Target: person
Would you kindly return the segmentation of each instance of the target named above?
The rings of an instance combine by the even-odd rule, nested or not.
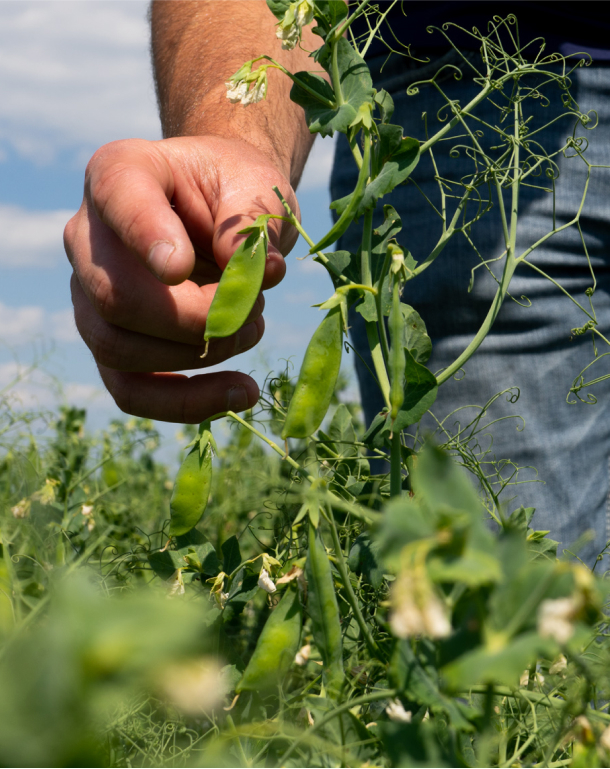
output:
[[[87,167],[83,205],[65,229],[66,250],[73,267],[72,291],[77,327],[96,359],[102,379],[119,407],[131,414],[169,421],[197,423],[220,411],[252,408],[258,397],[258,385],[247,375],[231,371],[187,377],[173,372],[215,365],[258,343],[264,330],[262,294],[246,326],[233,338],[214,341],[204,362],[200,359],[206,315],[220,275],[239,239],[238,230],[261,213],[284,213],[271,187],[276,184],[297,213],[295,190],[312,142],[300,109],[289,100],[290,81],[271,69],[267,99],[251,108],[236,107],[227,100],[225,81],[245,61],[266,52],[294,71],[312,68],[307,52],[321,45],[309,28],[304,29],[303,50],[283,51],[265,1],[157,0],[151,6],[152,53],[164,139],[155,143],[129,139],[104,146],[95,154]],[[519,500],[537,508],[536,523],[567,545],[591,533],[578,554],[591,563],[610,537],[606,511],[610,488],[609,388],[602,384],[601,405],[585,414],[565,402],[565,393],[589,352],[583,340],[569,341],[572,317],[558,294],[533,275],[518,275],[517,297],[525,293],[534,303],[530,311],[508,302],[484,346],[467,365],[462,382],[449,381],[441,388],[435,408],[443,418],[459,404],[483,404],[499,390],[513,385],[523,393],[518,405],[496,402],[495,419],[521,412],[527,430],[494,430],[494,452],[522,466],[535,466],[543,482],[519,485]],[[409,2],[392,10],[392,22],[399,37],[407,12],[414,55],[430,65],[396,57],[387,65],[385,51],[376,43],[367,56],[376,87],[391,91],[397,107],[393,122],[402,122],[407,135],[421,136],[421,112],[434,115],[441,105],[433,89],[421,89],[420,101],[410,101],[405,87],[429,76],[440,63],[459,64],[443,37],[429,37],[425,27],[452,19],[468,29],[476,22],[484,29],[480,2]],[[466,294],[474,257],[465,242],[454,239],[453,250],[407,289],[406,299],[423,315],[433,341],[432,371],[445,367],[467,345],[489,303],[494,280],[477,280],[472,294]],[[568,53],[584,42],[599,46],[603,60],[606,25],[585,2],[575,10],[566,3],[553,3],[553,12],[535,16],[530,2],[522,40],[543,23],[549,44]],[[610,330],[610,275],[607,271],[608,183],[597,181],[585,228],[598,274],[598,310],[601,331]],[[412,184],[398,189],[390,200],[405,220],[404,243],[416,258],[429,252],[434,220]],[[548,272],[565,279],[576,296],[591,284],[585,262],[570,238],[540,254]],[[294,229],[272,219],[270,255],[262,288],[277,286],[285,273],[284,258],[297,240]],[[549,204],[540,193],[526,191],[521,209],[523,242],[549,224]],[[604,98],[608,69],[602,64],[575,74],[583,112]],[[331,185],[333,199],[353,190],[354,171],[345,142],[339,141]],[[364,365],[357,363],[365,413],[368,422],[381,407]],[[492,254],[502,251],[494,212],[482,219],[479,237]],[[609,163],[608,119],[603,112],[592,162]],[[581,171],[569,171],[573,179],[559,198],[563,214],[574,209]],[[442,83],[450,97],[466,100],[472,86],[449,79]],[[351,313],[353,344],[367,358],[360,317]],[[435,182],[423,161],[413,177],[425,192]],[[357,231],[350,227],[338,247],[357,251]],[[469,56],[477,46],[461,31],[456,41]],[[461,173],[460,166],[445,160],[440,174]],[[563,142],[565,123],[550,139]],[[531,480],[523,470],[516,480]]]

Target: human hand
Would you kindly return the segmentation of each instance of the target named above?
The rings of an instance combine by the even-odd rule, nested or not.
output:
[[[167,138],[161,141],[128,140],[107,144],[95,153],[86,170],[84,200],[77,214],[67,223],[64,235],[66,252],[74,270],[71,285],[77,328],[94,356],[103,381],[120,409],[130,414],[173,422],[198,423],[223,410],[242,411],[255,405],[260,391],[252,378],[242,373],[227,371],[186,377],[172,372],[213,366],[256,345],[264,333],[262,292],[246,324],[234,336],[211,341],[208,355],[202,360],[205,320],[222,271],[243,236],[237,232],[263,213],[285,214],[272,186],[277,185],[296,213],[298,206],[289,182],[266,155],[244,141],[211,136]],[[278,285],[285,273],[284,258],[299,237],[293,227],[273,218],[268,224],[270,238],[263,290]]]

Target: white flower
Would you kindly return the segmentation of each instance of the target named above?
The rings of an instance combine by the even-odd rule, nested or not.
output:
[[[88,516],[92,514],[93,510],[93,505],[87,505],[83,504],[81,507],[81,514],[84,516]]]
[[[529,682],[529,670],[526,669],[523,673],[520,678],[520,683],[519,681],[521,687],[527,687]],[[540,673],[536,671],[534,678],[534,682],[540,685],[544,684],[544,676]]]
[[[307,662],[309,658],[311,650],[310,644],[306,644],[296,653],[295,658],[295,663],[300,666],[304,666]]]
[[[24,498],[16,505],[11,508],[11,512],[14,518],[19,519],[23,519],[29,516],[31,505],[31,501]]]
[[[227,92],[227,97],[231,103],[237,103],[242,102],[247,95],[249,84],[243,80],[236,83],[232,81],[226,82]]]
[[[185,593],[185,589],[183,580],[181,572],[182,571],[179,567],[167,581],[169,587],[168,594],[169,597],[176,595],[181,595]]]
[[[210,658],[203,658],[199,660],[171,665],[164,670],[161,677],[160,686],[162,693],[180,710],[191,715],[196,715],[220,705],[227,691],[227,686],[222,676],[221,668],[216,661]]]
[[[395,722],[404,723],[411,723],[412,717],[412,711],[406,711],[400,700],[394,698],[388,705],[385,710],[386,713],[389,719]]]
[[[419,573],[414,570],[409,570],[401,573],[394,584],[391,597],[392,609],[389,621],[392,633],[399,638],[406,638],[418,635],[426,635],[432,638],[440,638],[447,637],[451,632],[451,625],[444,606],[434,591],[425,573]]]
[[[276,587],[265,568],[262,568],[260,572],[258,582],[258,586],[266,591],[267,593],[272,594],[276,591]]]
[[[549,668],[549,674],[553,675],[561,673],[567,669],[567,659],[562,653],[553,663]]]
[[[610,726],[608,726],[601,735],[599,739],[599,745],[606,750],[610,752]]]
[[[219,594],[219,596],[218,600],[221,608],[225,608],[224,607],[229,597],[229,593],[221,591]]]
[[[242,105],[246,105],[258,102],[265,98],[267,90],[267,78],[266,73],[263,73],[257,80],[254,86],[241,101]]]
[[[572,597],[567,598],[549,599],[542,601],[538,610],[538,615],[537,628],[540,635],[545,638],[552,638],[561,644],[566,642],[571,638],[574,633],[574,628],[573,621],[579,608],[577,601]]]
[[[301,37],[302,28],[307,25],[313,20],[314,12],[314,3],[310,0],[297,0],[290,4],[277,28],[276,33],[277,38],[282,40],[282,48],[285,50],[291,50],[295,48]]]

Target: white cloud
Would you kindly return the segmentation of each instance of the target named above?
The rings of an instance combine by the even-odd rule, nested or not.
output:
[[[0,121],[0,139],[24,157],[42,163],[50,161],[62,150],[68,150],[75,159],[90,154],[98,146],[114,139],[132,137],[161,138],[148,50],[149,34],[146,13],[148,4],[145,0],[76,2],[68,0],[6,0],[0,3],[0,102],[3,106]]]
[[[39,306],[31,306],[11,307],[0,302],[0,341],[12,347],[33,341],[36,336],[61,342],[72,342],[80,340],[73,318],[72,310],[68,309],[51,313]]]
[[[5,268],[42,267],[55,267],[59,259],[65,259],[63,248],[63,230],[68,220],[75,212],[67,210],[41,211],[33,211],[16,206],[0,204],[0,267]]]
[[[334,154],[335,144],[335,138],[317,136],[305,167],[301,181],[298,188],[299,192],[315,190],[315,189],[328,190]]]

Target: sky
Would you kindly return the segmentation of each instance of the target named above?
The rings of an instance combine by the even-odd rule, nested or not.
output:
[[[76,330],[72,316],[69,286],[71,269],[63,250],[62,229],[81,204],[85,165],[97,148],[110,141],[135,137],[152,140],[161,139],[148,48],[147,2],[140,0],[1,0],[0,5],[0,390],[10,387],[14,402],[27,407],[51,408],[62,402],[88,408],[89,426],[95,430],[122,415],[102,385],[92,357]],[[307,344],[321,316],[311,305],[329,297],[333,290],[324,269],[310,259],[296,260],[308,251],[301,239],[287,260],[287,276],[280,286],[266,293],[266,333],[256,349],[233,359],[233,368],[253,373],[260,385],[269,371],[279,369],[282,359],[292,357],[297,372]],[[328,186],[334,141],[317,139],[298,192],[305,229],[316,239],[330,227]],[[176,425],[159,426],[165,436],[176,433]],[[37,368],[23,379],[33,362]]]

